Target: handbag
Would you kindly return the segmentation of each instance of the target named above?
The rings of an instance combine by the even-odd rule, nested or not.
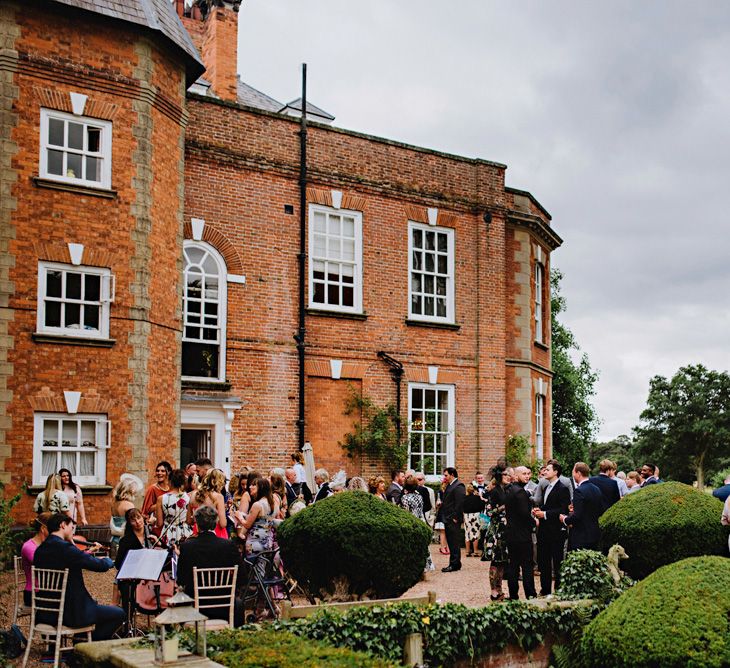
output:
[[[478,520],[479,518],[480,529],[484,530],[484,529],[488,528],[491,522],[491,518],[486,512],[480,512]]]

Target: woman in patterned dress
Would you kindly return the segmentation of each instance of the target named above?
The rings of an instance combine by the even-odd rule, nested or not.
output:
[[[156,504],[156,516],[157,526],[162,527],[161,534],[161,541],[167,545],[178,544],[192,534],[192,529],[187,522],[187,512],[191,497],[185,491],[186,476],[183,469],[174,469],[169,476],[170,490],[159,497]]]
[[[466,495],[463,508],[464,516],[465,539],[467,551],[466,557],[479,556],[477,550],[480,533],[480,514],[484,511],[485,503],[472,484],[468,484],[466,488]]]
[[[490,522],[484,541],[483,561],[490,561],[489,579],[491,592],[490,597],[491,601],[504,600],[502,585],[505,567],[508,562],[508,556],[506,540],[504,534],[506,523],[505,505],[506,489],[511,483],[512,468],[503,469],[496,466],[493,472],[493,486],[489,494],[486,511],[490,518]]]
[[[401,499],[401,506],[415,517],[427,524],[423,508],[423,498],[417,490],[418,486],[418,482],[414,476],[408,476],[404,484],[404,493]],[[429,551],[425,565],[424,570],[426,572],[435,570]]]

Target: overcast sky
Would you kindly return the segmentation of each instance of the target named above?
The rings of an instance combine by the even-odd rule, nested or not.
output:
[[[550,211],[564,243],[551,260],[564,273],[563,292],[569,306],[564,318],[600,376],[594,403],[602,422],[598,437],[608,439],[632,430],[645,403],[652,375],[672,375],[681,365],[701,363],[718,370],[728,370],[730,268],[726,196],[730,191],[730,2],[497,2],[493,0],[371,0],[362,3],[331,0],[245,0],[240,9],[239,70],[243,80],[283,102],[300,96],[300,63],[308,62],[308,99],[336,116],[335,125],[440,150],[507,163],[507,185],[528,190]]]

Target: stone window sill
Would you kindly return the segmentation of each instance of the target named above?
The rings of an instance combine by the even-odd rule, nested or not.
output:
[[[411,326],[420,327],[442,329],[454,331],[460,331],[461,325],[454,323],[416,320],[407,318],[406,317],[405,322],[407,326]]]
[[[37,343],[46,343],[66,345],[87,346],[92,347],[111,348],[117,343],[115,339],[94,338],[67,336],[35,332],[31,334],[32,340]]]
[[[210,381],[202,379],[198,380],[184,379],[181,382],[181,386],[183,390],[193,390],[216,391],[227,392],[231,390],[232,386],[229,381],[210,380]]]
[[[549,346],[546,344],[542,342],[535,340],[534,343],[535,347],[536,347],[542,350],[547,351],[549,350]]]
[[[38,187],[70,192],[110,199],[117,198],[117,191],[110,189],[96,188],[88,186],[55,181],[39,177],[32,177],[34,184]]]
[[[306,315],[317,316],[364,321],[368,317],[366,313],[355,313],[335,311],[323,310],[310,308],[306,308]]]

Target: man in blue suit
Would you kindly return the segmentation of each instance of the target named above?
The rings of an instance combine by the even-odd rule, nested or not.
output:
[[[94,640],[105,640],[110,638],[125,619],[124,609],[116,606],[100,605],[91,597],[84,584],[82,570],[105,572],[111,569],[114,564],[110,557],[98,558],[77,548],[73,543],[75,522],[64,514],[54,514],[47,523],[49,536],[38,548],[35,553],[33,563],[34,567],[60,570],[69,569],[63,615],[63,624],[73,628],[97,625],[92,635]],[[58,620],[45,618],[39,613],[38,622],[55,624]]]
[[[598,520],[603,511],[603,498],[598,487],[588,480],[590,472],[586,463],[579,462],[574,465],[572,474],[576,485],[573,497],[572,510],[569,515],[561,514],[560,521],[570,529],[568,541],[568,550],[587,549],[598,550],[601,536]]]
[[[600,489],[603,500],[603,512],[621,499],[620,491],[617,482],[609,476],[610,472],[616,468],[614,464],[611,460],[605,459],[599,463],[599,475],[590,477],[588,481]]]

